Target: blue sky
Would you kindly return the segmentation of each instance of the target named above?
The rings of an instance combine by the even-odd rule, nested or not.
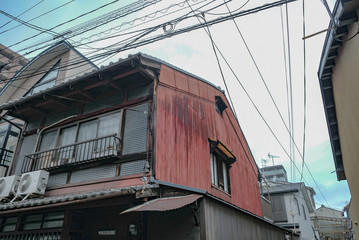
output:
[[[335,173],[330,173],[335,170],[319,89],[317,74],[325,34],[321,34],[306,40],[307,56],[307,115],[305,160],[325,198],[320,193],[307,170],[304,171],[304,177],[308,183],[317,192],[316,203],[338,208],[343,208],[350,199],[350,195],[346,181],[337,182]],[[283,39],[281,13],[284,14],[285,7],[275,8],[238,18],[236,21],[263,77],[286,122],[288,118],[287,113],[286,81],[285,62],[283,56]],[[266,91],[262,81],[232,20],[210,27],[213,39],[233,68],[237,76],[280,141],[287,152],[289,152],[289,136]],[[210,41],[203,29],[194,31],[131,50],[121,52],[102,64],[126,57],[129,53],[144,52],[159,58],[197,75],[225,89]],[[300,174],[291,175],[289,158],[275,139],[256,111],[230,70],[220,57],[220,62],[224,73],[239,121],[253,154],[259,166],[269,153],[279,156],[275,163],[284,165],[291,179],[295,182],[301,181]],[[48,0],[38,1],[12,0],[14,1],[2,1],[0,9],[5,12],[16,16],[37,3],[40,4],[18,18],[28,20],[65,3],[70,2],[64,7],[31,22],[35,25],[47,29],[112,1],[100,1],[70,0],[52,1]],[[302,0],[288,4],[289,14],[289,35],[291,51],[291,67],[292,72],[295,140],[300,150],[302,149],[304,108],[303,103],[303,56],[302,23]],[[326,29],[329,23],[328,15],[320,0],[306,1],[306,35]],[[119,26],[124,23],[153,12],[159,9],[168,7],[168,1],[162,1],[152,7],[126,17],[92,31],[86,36]],[[0,43],[7,46],[38,33],[38,31],[22,26],[0,35]],[[116,9],[134,1],[119,1],[102,9],[56,29],[54,31],[59,32],[105,13]],[[86,55],[91,53],[91,48],[101,47],[123,40],[119,37],[113,39],[81,46],[77,49]],[[50,38],[49,34],[44,34],[11,48],[16,51],[31,44]],[[129,28],[133,25],[141,24],[139,28],[166,21],[170,18],[165,16],[152,23],[148,17],[145,21],[136,20],[132,25],[128,24],[123,28]],[[250,9],[271,1],[252,0],[242,9]],[[198,23],[197,19],[193,18],[179,23],[176,28]],[[246,1],[230,1],[229,7],[233,10],[243,5]],[[92,37],[92,39],[109,35],[118,31],[114,29]],[[19,24],[13,21],[0,29],[1,32]],[[293,159],[301,170],[301,158],[297,152]],[[75,45],[87,41],[76,37],[70,41]],[[0,26],[9,21],[7,17],[0,15]],[[213,11],[218,14],[226,12],[225,7]],[[219,16],[206,14],[206,20],[213,19]],[[179,15],[190,12],[188,8],[176,14]],[[188,2],[195,7],[200,1],[192,1]],[[171,9],[180,9],[179,5]],[[285,46],[289,44],[285,38]],[[332,6],[334,1],[328,2]],[[158,17],[163,13],[157,13]]]

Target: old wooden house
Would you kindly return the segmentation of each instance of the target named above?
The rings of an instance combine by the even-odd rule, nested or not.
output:
[[[0,108],[7,116],[22,122],[24,126],[19,138],[9,173],[0,180],[0,239],[285,239],[290,232],[263,219],[258,184],[258,170],[244,136],[223,92],[219,88],[200,78],[153,57],[140,53],[98,69],[77,52],[67,42],[62,42],[31,61],[6,85],[0,97],[8,96]],[[79,68],[70,67],[75,62]],[[20,80],[23,84],[18,88]]]

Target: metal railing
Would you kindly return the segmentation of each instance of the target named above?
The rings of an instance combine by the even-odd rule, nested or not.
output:
[[[115,136],[117,135],[112,135],[103,137],[59,147],[45,151],[37,152],[33,154],[25,156],[21,171],[24,172],[32,171],[42,169],[46,169],[58,167],[66,165],[75,164],[81,163],[86,161],[107,158],[113,156],[117,156],[118,154],[120,143],[120,139]]]
[[[50,229],[50,231],[38,233],[20,232],[22,233],[9,233],[1,234],[0,236],[0,240],[45,240],[60,240],[61,238],[61,231],[51,231]]]

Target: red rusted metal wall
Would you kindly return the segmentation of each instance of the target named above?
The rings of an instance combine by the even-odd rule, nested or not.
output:
[[[156,179],[182,185],[204,189],[213,195],[262,217],[262,215],[257,178],[257,169],[247,143],[233,114],[229,108],[225,110],[222,117],[215,109],[215,96],[219,96],[229,105],[221,91],[206,83],[166,66],[162,65],[156,96],[156,108],[157,106],[155,133],[156,142],[155,149],[155,169]],[[208,138],[219,140],[230,149],[237,159],[230,169],[230,175],[231,195],[211,185],[210,154]]]

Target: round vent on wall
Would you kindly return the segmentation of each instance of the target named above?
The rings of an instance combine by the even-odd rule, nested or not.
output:
[[[5,179],[0,179],[0,194],[4,192],[2,191],[4,191],[6,187],[6,183]]]
[[[31,176],[30,174],[26,174],[26,175],[22,177],[19,185],[18,190],[21,192],[26,192],[29,188],[31,185]]]

